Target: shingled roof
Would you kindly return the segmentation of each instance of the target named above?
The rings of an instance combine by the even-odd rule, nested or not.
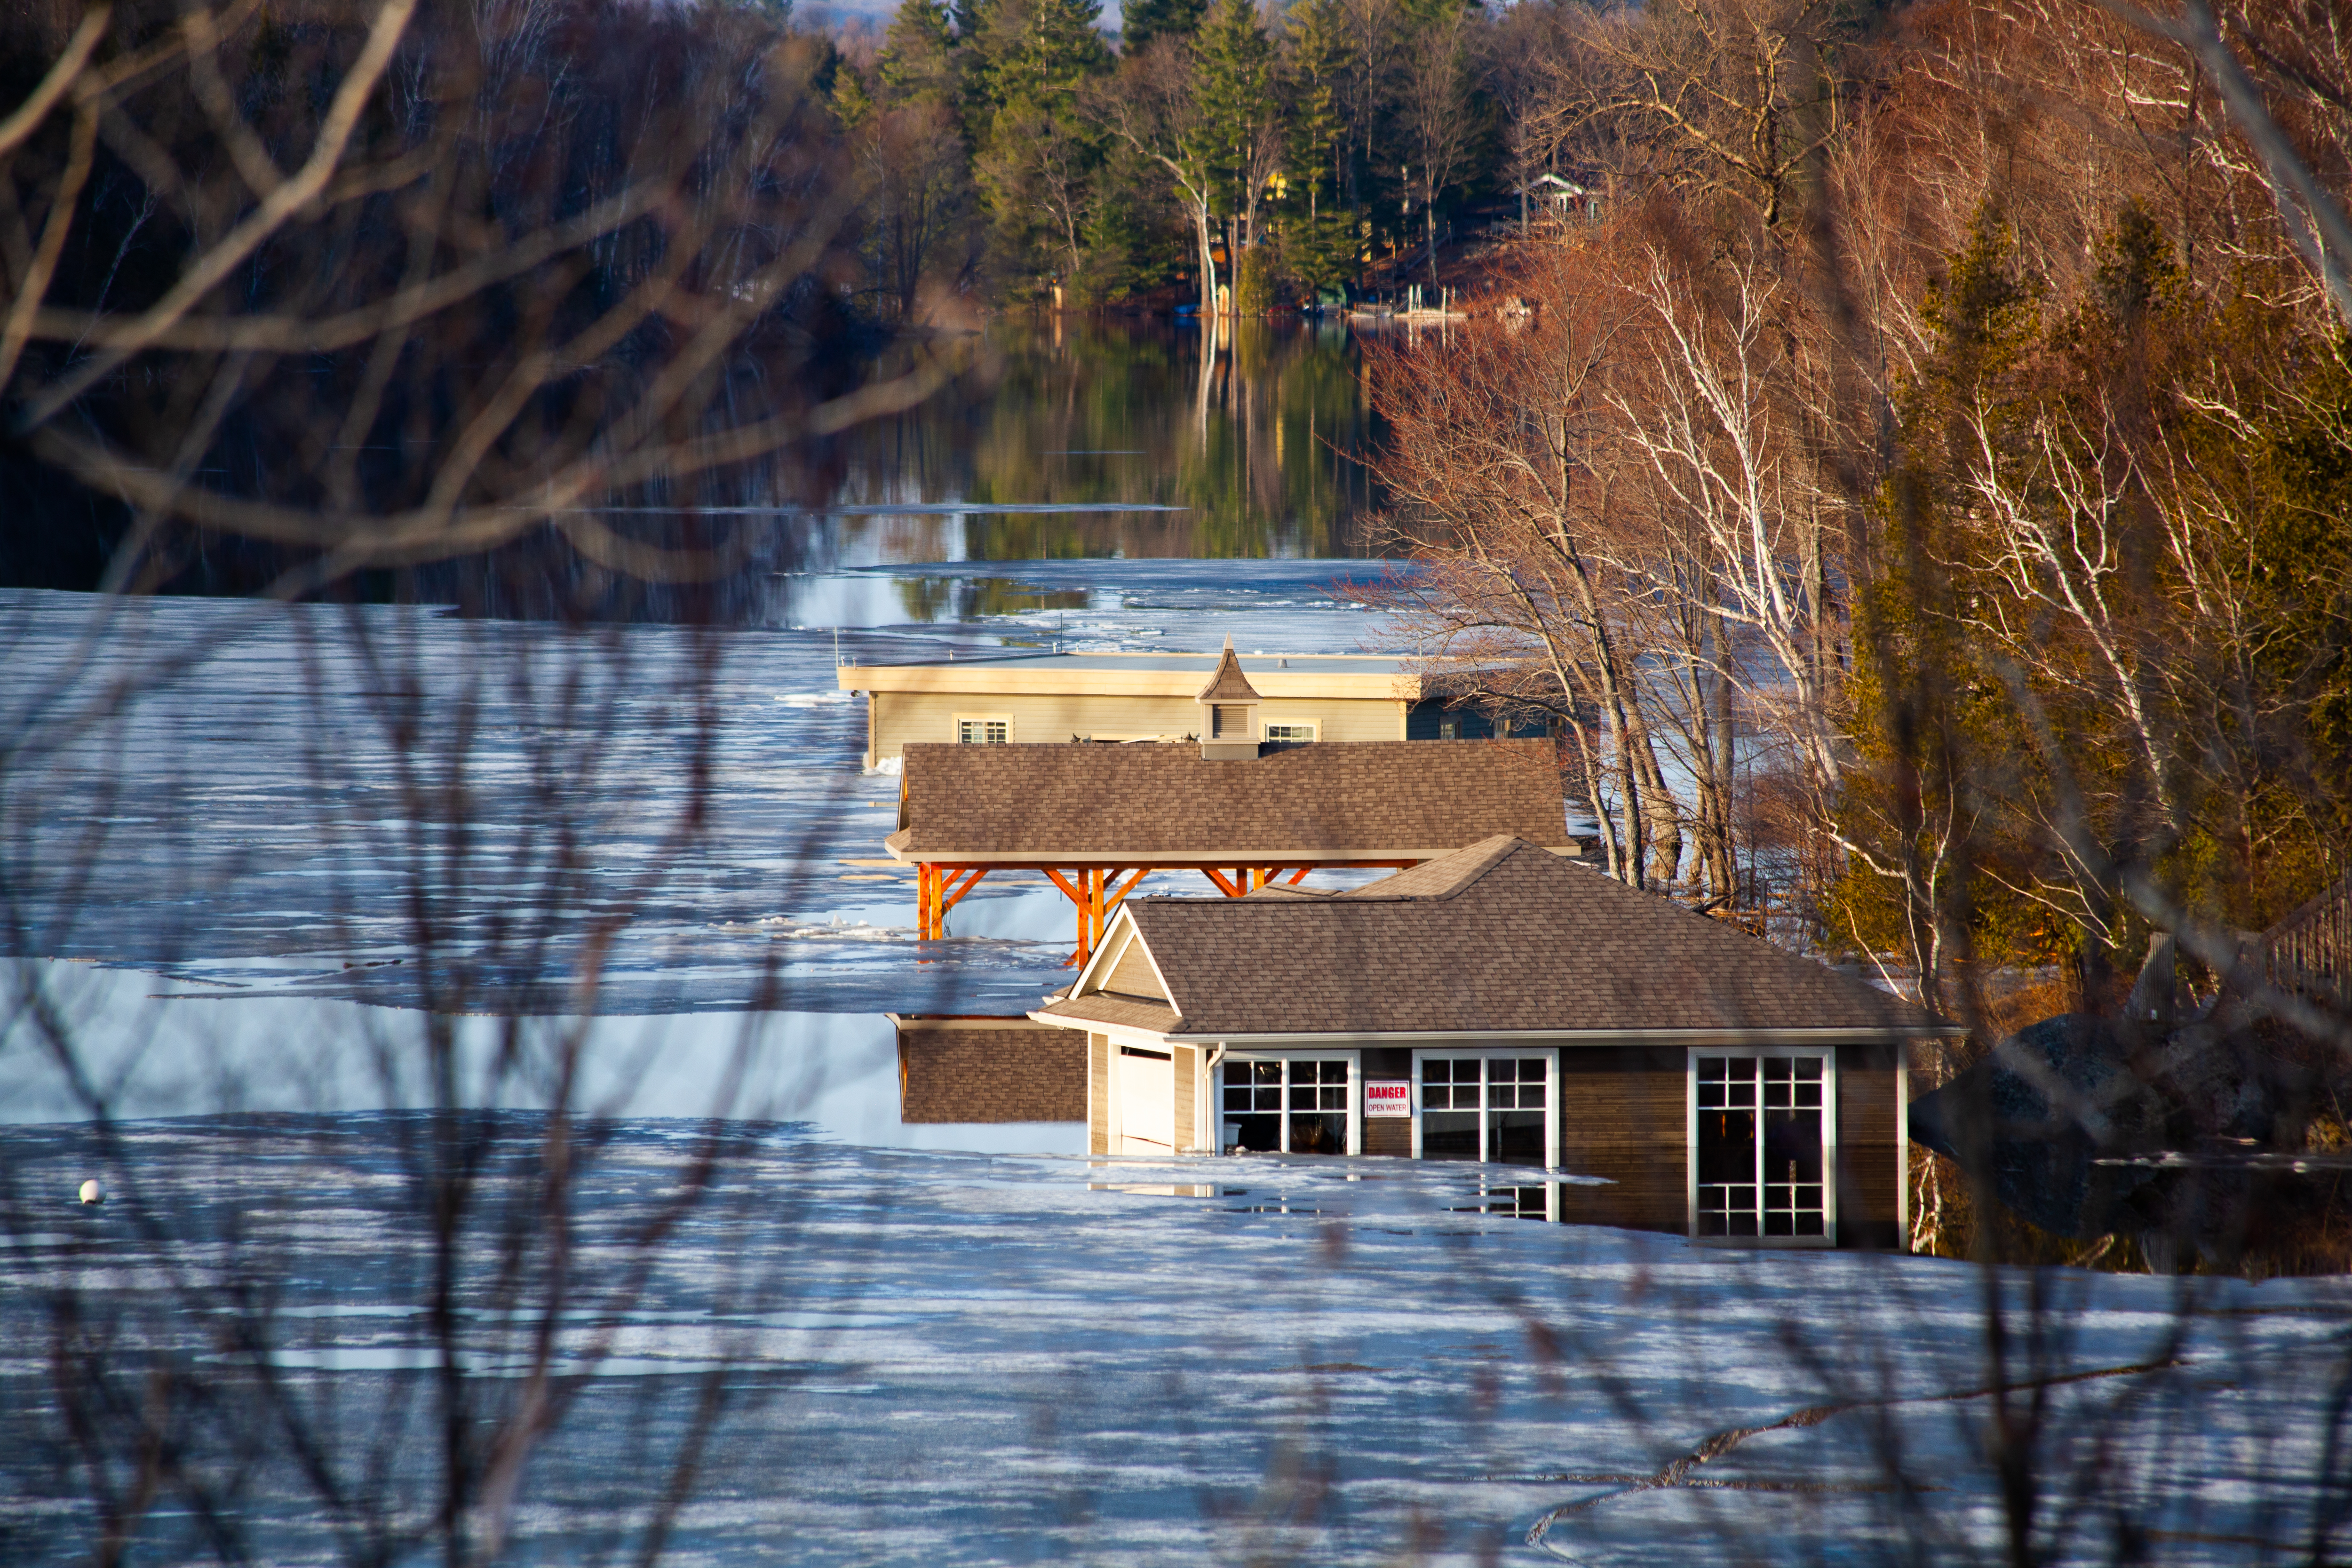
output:
[[[1225,639],[1221,658],[1209,680],[1198,695],[1197,700],[1203,703],[1242,703],[1260,701],[1259,695],[1243,671],[1230,636]]]
[[[884,842],[899,859],[992,862],[1277,864],[1297,858],[1424,859],[1501,832],[1559,847],[1570,843],[1549,741],[1328,742],[1273,750],[1253,760],[1208,761],[1192,746],[1157,743],[967,745],[910,742],[905,749],[902,826]]]
[[[1178,1037],[1421,1033],[1856,1032],[1925,1036],[1947,1031],[1925,1012],[1867,984],[1508,836],[1499,836],[1359,889],[1335,893],[1270,888],[1241,900],[1143,897],[1123,906],[1171,994],[1167,1005],[1097,992],[1047,1005],[1033,1016],[1146,1027]]]

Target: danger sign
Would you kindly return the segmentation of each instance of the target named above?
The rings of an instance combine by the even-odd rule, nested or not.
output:
[[[1365,1085],[1365,1115],[1369,1118],[1409,1118],[1411,1114],[1411,1083],[1407,1080],[1367,1081]]]

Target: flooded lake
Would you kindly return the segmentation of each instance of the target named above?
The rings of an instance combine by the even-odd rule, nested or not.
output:
[[[1990,1276],[1933,1258],[1727,1252],[1676,1237],[1504,1218],[1475,1163],[1394,1160],[1087,1158],[1081,1123],[905,1124],[892,1012],[1015,1014],[1068,978],[1071,907],[1034,875],[993,874],[952,912],[947,941],[918,941],[913,872],[881,863],[898,780],[863,769],[865,714],[835,671],[981,647],[1344,652],[1395,647],[1395,632],[1333,590],[1384,573],[1360,453],[1372,431],[1348,342],[1297,324],[1253,328],[1205,366],[1195,331],[1072,322],[1002,328],[967,394],[844,440],[834,501],[772,512],[715,627],[647,616],[573,626],[414,605],[300,605],[1,588],[0,1173],[11,1266],[0,1291],[0,1556],[84,1562],[109,1535],[83,1412],[58,1392],[70,1363],[112,1397],[113,1431],[175,1396],[169,1485],[126,1540],[160,1560],[342,1561],[417,1527],[436,1451],[429,1389],[464,1384],[482,1427],[530,1398],[542,1364],[572,1404],[533,1453],[507,1545],[527,1562],[600,1561],[647,1542],[696,1563],[977,1562],[1992,1560],[2006,1547],[1990,1413],[2012,1373],[1978,1354],[1987,1290],[2056,1332],[2030,1342],[2053,1474],[2124,1473],[2138,1531],[2184,1563],[2272,1560],[2334,1528],[2341,1282]],[[489,1152],[469,1251],[437,1252],[424,1161],[464,1121]],[[557,1233],[578,1254],[537,1341],[506,1263]],[[555,1102],[584,1112],[562,1225],[534,1205]],[[702,1202],[675,1202],[709,1140],[730,1147]],[[457,1256],[445,1331],[428,1318],[442,1256]],[[1144,891],[1206,892],[1188,872],[1152,877]]]
[[[862,771],[863,707],[835,682],[835,662],[899,662],[984,645],[1146,650],[1243,647],[1336,653],[1387,646],[1378,618],[1334,598],[1334,585],[1380,574],[1362,452],[1371,429],[1356,351],[1339,328],[1253,321],[1210,357],[1195,327],[1073,320],[993,327],[961,391],[843,438],[828,510],[777,510],[773,548],[747,565],[719,630],[646,622],[581,628],[458,616],[431,605],[292,606],[188,597],[112,603],[68,593],[0,588],[0,639],[14,677],[0,704],[15,769],[5,814],[13,954],[137,977],[90,990],[113,1050],[139,1062],[117,1104],[142,1115],[211,1110],[234,1080],[241,1102],[328,1110],[383,1103],[366,1086],[270,1068],[285,1042],[342,1028],[299,1009],[310,1005],[594,1014],[650,1022],[675,1067],[635,1090],[637,1109],[691,1114],[727,1032],[682,1016],[761,1012],[824,1070],[760,1103],[888,1142],[896,1124],[887,1012],[1021,1012],[1061,980],[1073,933],[1069,905],[1039,877],[994,877],[958,909],[948,942],[916,942],[913,872],[878,865],[898,781]],[[37,1074],[11,1085],[15,1118],[60,1113]],[[1144,890],[1206,891],[1199,877],[1168,875]],[[215,1066],[213,1080],[158,1061]]]

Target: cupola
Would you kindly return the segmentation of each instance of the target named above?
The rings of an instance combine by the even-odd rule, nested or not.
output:
[[[1245,678],[1228,635],[1213,674],[1196,698],[1202,710],[1199,732],[1203,760],[1248,760],[1258,756],[1258,709],[1261,698]]]

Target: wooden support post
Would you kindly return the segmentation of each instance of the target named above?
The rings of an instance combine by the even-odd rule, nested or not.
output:
[[[950,867],[941,868],[941,874],[935,879],[936,916],[933,922],[935,935],[943,939],[945,917],[989,871],[988,866],[968,868]]]
[[[1202,873],[1209,879],[1216,888],[1227,897],[1240,897],[1246,889],[1235,879],[1228,879],[1221,869],[1206,867],[1200,867]]]
[[[1044,874],[1070,899],[1076,911],[1076,947],[1066,966],[1083,966],[1091,952],[1089,941],[1089,900],[1087,892],[1090,872],[1083,870],[1076,872],[1079,881],[1075,885],[1058,868],[1040,867]]]
[[[918,912],[919,940],[931,940],[932,893],[935,873],[933,864],[926,861],[919,863]]]

